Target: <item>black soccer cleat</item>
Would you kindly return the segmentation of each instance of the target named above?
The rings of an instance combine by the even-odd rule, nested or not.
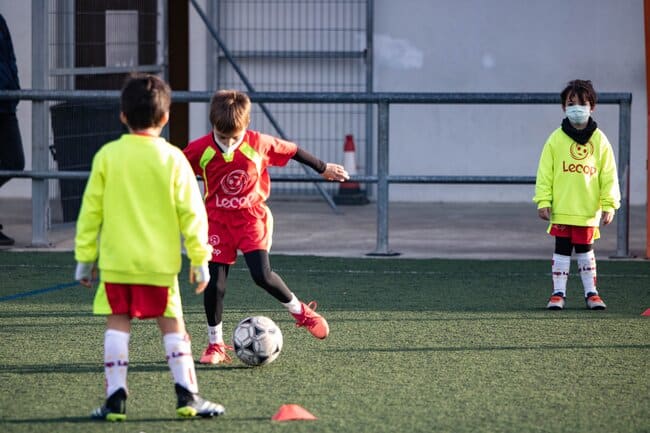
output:
[[[97,420],[102,420],[114,422],[117,421],[126,421],[126,404],[127,394],[124,388],[120,388],[108,397],[104,405],[93,410],[91,414],[91,418]]]
[[[177,416],[183,418],[192,418],[199,417],[208,418],[222,415],[225,413],[225,409],[221,404],[217,404],[204,399],[197,394],[192,393],[181,385],[175,383],[175,389],[177,396]]]

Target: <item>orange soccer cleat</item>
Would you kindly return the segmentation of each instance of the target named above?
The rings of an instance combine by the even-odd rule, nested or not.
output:
[[[561,310],[564,308],[565,304],[565,298],[560,291],[559,293],[554,293],[550,298],[549,300],[546,308],[550,310]]]
[[[324,318],[319,314],[315,312],[317,304],[314,300],[308,304],[302,303],[302,312],[297,314],[290,313],[295,318],[297,327],[306,327],[309,332],[315,337],[321,339],[325,339],[329,333],[329,326],[325,318]]]
[[[592,310],[602,310],[606,309],[606,305],[604,302],[597,293],[591,292],[589,293],[588,293],[585,299],[587,307]]]
[[[228,350],[232,351],[234,348],[225,344],[226,343],[220,342],[222,343],[209,344],[203,353],[199,361],[202,364],[212,364],[227,363],[231,363],[232,360],[227,351]]]

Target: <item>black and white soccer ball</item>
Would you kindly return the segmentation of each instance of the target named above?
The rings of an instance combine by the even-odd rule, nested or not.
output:
[[[283,337],[280,329],[273,320],[264,316],[252,316],[244,319],[237,325],[233,333],[233,346],[236,354],[239,359],[246,364],[252,366],[259,366],[268,364],[274,361],[279,355],[282,349],[283,341]]]

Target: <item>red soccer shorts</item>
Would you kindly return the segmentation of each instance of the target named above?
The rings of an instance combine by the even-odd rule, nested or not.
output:
[[[167,307],[169,290],[167,287],[133,284],[123,284],[104,282],[107,298],[113,315],[125,314],[132,318],[146,319],[159,317],[163,316]]]
[[[266,205],[261,204],[254,207],[233,211],[224,211],[209,215],[209,242],[213,249],[211,261],[226,264],[235,264],[238,249],[244,253],[257,250],[269,251],[272,243],[273,219],[271,212]]]
[[[549,232],[552,236],[570,238],[572,244],[579,244],[584,245],[593,243],[595,238],[596,231],[596,227],[590,227],[576,226],[557,224],[552,224]]]

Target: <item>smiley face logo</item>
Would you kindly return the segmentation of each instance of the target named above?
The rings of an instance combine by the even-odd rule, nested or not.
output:
[[[582,160],[586,158],[594,153],[594,148],[593,144],[589,141],[589,142],[583,145],[573,142],[570,147],[570,154],[574,160]]]

